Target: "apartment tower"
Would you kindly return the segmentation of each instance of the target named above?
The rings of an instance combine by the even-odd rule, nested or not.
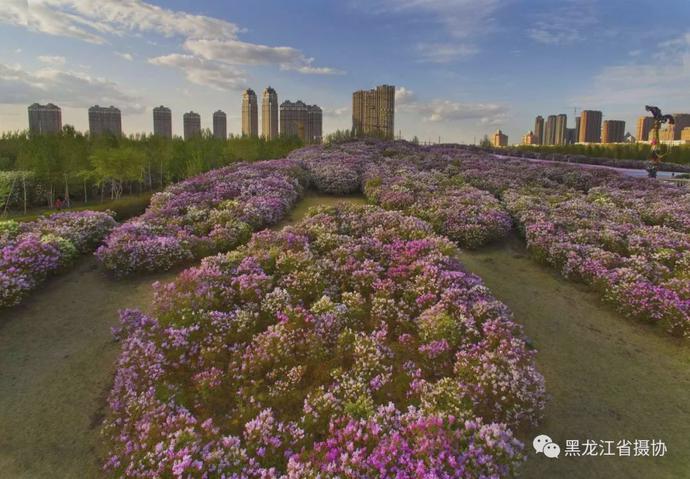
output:
[[[170,139],[172,138],[172,115],[170,109],[162,105],[153,109],[153,127],[154,135]]]
[[[674,125],[667,124],[665,129],[660,132],[660,140],[665,141],[679,141],[681,138],[681,133],[683,129],[690,126],[690,114],[684,113],[673,113],[674,121]]]
[[[537,116],[535,120],[535,125],[533,133],[534,138],[533,139],[533,144],[538,145],[542,145],[544,137],[544,118],[541,116]]]
[[[34,103],[28,107],[29,130],[31,134],[52,134],[59,133],[62,129],[61,109],[57,106],[51,103],[44,105]]]
[[[320,143],[322,139],[322,109],[315,105],[310,106],[301,101],[292,102],[286,101],[280,105],[280,134],[283,136],[297,136],[306,144]]]
[[[556,122],[557,118],[556,115],[549,115],[546,120],[544,131],[543,145],[554,145],[556,141]]]
[[[394,138],[395,92],[395,87],[390,85],[381,85],[369,91],[361,90],[353,93],[353,103],[352,107],[353,115],[352,127],[354,135],[363,136],[369,135],[374,136],[381,136],[387,138]]]
[[[262,136],[267,140],[277,139],[279,135],[279,108],[277,92],[270,86],[263,92],[262,107]]]
[[[243,93],[242,104],[242,136],[258,137],[258,111],[257,98],[255,93],[252,89],[248,89]]]
[[[113,106],[107,107],[101,107],[96,105],[88,109],[89,129],[91,136],[107,135],[120,136],[122,135],[121,113],[119,109]]]
[[[493,145],[496,147],[506,147],[508,144],[508,137],[509,136],[505,135],[499,128],[493,136]]]
[[[581,112],[579,140],[580,143],[601,143],[602,112],[600,111],[585,110]]]
[[[567,115],[563,114],[558,114],[556,118],[554,130],[554,145],[562,145],[566,144],[567,140]]]
[[[183,119],[184,139],[189,140],[195,137],[201,136],[201,124],[200,115],[192,111],[184,114]]]
[[[620,143],[624,142],[625,132],[625,121],[619,120],[606,120],[603,122],[602,133],[602,143]]]
[[[651,129],[653,125],[653,117],[649,116],[640,116],[637,121],[636,138],[638,142],[645,141],[649,141],[649,134]]]
[[[225,112],[219,110],[213,113],[213,137],[220,139],[227,139],[227,118]]]

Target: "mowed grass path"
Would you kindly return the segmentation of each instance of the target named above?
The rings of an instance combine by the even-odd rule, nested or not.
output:
[[[529,258],[521,241],[513,237],[501,244],[487,247],[475,252],[462,252],[461,258],[467,269],[481,276],[496,297],[509,306],[538,351],[537,364],[545,379],[549,399],[543,423],[535,430],[522,435],[530,450],[529,459],[522,469],[521,478],[646,479],[690,478],[690,349],[686,343],[667,336],[657,329],[625,319],[600,301],[598,295],[577,284],[564,280],[552,270],[539,265]],[[563,453],[566,439],[588,440],[661,439],[668,445],[666,457],[565,457]],[[547,434],[560,445],[562,451],[560,459],[549,459],[535,453],[530,444],[537,433]]]
[[[110,328],[118,324],[118,309],[132,307],[149,308],[152,296],[151,283],[158,279],[172,279],[173,273],[114,281],[99,270],[93,256],[81,260],[72,271],[53,278],[35,292],[20,306],[0,312],[0,478],[82,478],[99,477],[99,431],[105,408],[105,399],[111,384],[119,347],[113,339]]]

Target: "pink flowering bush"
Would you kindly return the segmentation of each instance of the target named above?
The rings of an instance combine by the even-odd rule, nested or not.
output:
[[[249,164],[241,163],[209,172],[173,185],[152,198],[151,205],[143,215],[117,228],[97,251],[96,256],[106,268],[120,277],[138,272],[152,272],[166,270],[195,258],[201,258],[222,251],[227,251],[247,241],[252,231],[278,223],[301,196],[308,181],[306,172],[293,160],[274,160]]]
[[[103,429],[111,448],[105,468],[113,476],[142,477],[332,478],[509,477],[523,458],[522,447],[510,431],[538,420],[544,404],[543,379],[534,367],[534,352],[527,348],[521,331],[505,306],[495,299],[477,277],[462,270],[452,242],[434,234],[428,222],[373,207],[340,206],[316,210],[297,226],[257,232],[247,244],[231,252],[203,259],[201,266],[183,271],[174,282],[156,287],[154,312],[150,315],[131,310],[122,312],[122,351],[109,401],[110,413]]]
[[[24,298],[27,292],[35,288],[51,274],[69,265],[78,256],[93,250],[114,227],[116,223],[111,214],[90,211],[56,213],[31,222],[19,223],[12,221],[0,221],[0,307],[16,305]]]

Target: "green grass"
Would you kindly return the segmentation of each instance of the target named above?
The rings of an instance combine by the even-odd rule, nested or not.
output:
[[[102,201],[104,202],[97,201],[85,203],[78,203],[74,202],[72,207],[63,209],[62,211],[81,211],[85,210],[102,211],[111,210],[116,212],[118,221],[122,221],[138,215],[144,212],[149,203],[152,194],[151,192],[134,195],[128,195],[116,200]],[[9,219],[22,222],[35,220],[39,217],[48,215],[58,212],[54,209],[41,208],[29,210],[26,214],[14,212],[0,217],[0,220]]]

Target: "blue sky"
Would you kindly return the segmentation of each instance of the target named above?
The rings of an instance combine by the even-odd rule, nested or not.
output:
[[[627,120],[627,129],[634,133],[634,120],[649,102],[671,112],[690,112],[690,3],[686,0],[647,1],[597,0],[339,0],[168,1],[154,0],[0,0],[0,131],[27,128],[26,106],[35,101],[56,103],[63,107],[63,122],[86,130],[88,105],[113,104],[123,109],[123,127],[127,133],[152,130],[151,108],[162,103],[173,108],[175,134],[180,134],[182,113],[194,109],[202,114],[202,126],[210,128],[212,112],[220,108],[227,112],[230,132],[240,131],[240,91],[250,86],[260,94],[268,84],[277,89],[280,101],[301,99],[324,107],[324,131],[351,126],[351,91],[384,83],[397,85],[396,127],[407,138],[470,142],[501,127],[514,143],[532,126],[535,115],[566,113],[573,127],[573,109],[602,109],[605,118]]]

